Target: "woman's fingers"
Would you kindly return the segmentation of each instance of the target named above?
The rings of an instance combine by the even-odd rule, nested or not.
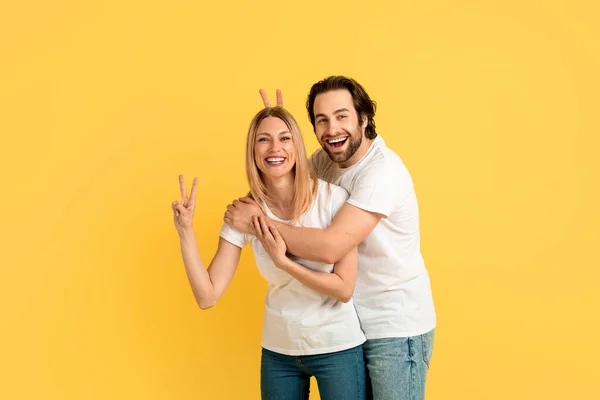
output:
[[[255,233],[255,234],[258,238],[258,239],[262,241],[263,234],[262,231],[260,224],[258,220],[258,215],[257,217],[256,215],[252,217],[252,222],[254,227]]]
[[[178,216],[179,215],[186,212],[186,209],[181,202],[177,201],[175,201],[174,203],[173,201],[173,206],[174,210],[178,211],[179,212]]]
[[[195,178],[194,178],[192,187],[190,195],[190,197],[189,197],[193,205],[195,202],[197,189],[198,179],[197,177]]]
[[[186,190],[185,183],[183,175],[180,174],[179,177],[180,190],[182,198],[182,202],[185,202],[187,198],[187,192]]]
[[[278,231],[274,226],[270,227],[269,228],[269,229],[274,238],[276,242],[284,242],[283,238],[282,237]]]
[[[274,241],[274,237],[269,229],[269,227],[267,224],[266,219],[262,216],[258,216],[259,223],[265,237]]]

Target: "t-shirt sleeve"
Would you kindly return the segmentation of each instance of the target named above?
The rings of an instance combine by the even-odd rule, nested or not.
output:
[[[310,164],[314,171],[318,173],[325,166],[323,160],[323,149],[316,149],[309,158]]]
[[[248,241],[248,235],[240,232],[232,228],[228,224],[224,223],[220,232],[220,237],[232,244],[240,248],[244,248]]]
[[[393,210],[394,204],[398,204],[401,197],[405,197],[410,193],[411,189],[407,181],[400,176],[388,166],[385,163],[381,162],[372,165],[360,172],[353,185],[348,203],[352,205],[370,212],[381,214],[386,217],[389,217]]]
[[[332,162],[327,154],[321,149],[317,149],[312,155],[309,160],[311,167],[316,174],[321,180],[332,183],[336,178],[339,169],[336,164]]]
[[[349,195],[346,190],[341,187],[334,185],[330,185],[331,191],[330,206],[330,212],[331,220],[333,220],[335,216],[340,209],[345,204],[349,197]]]

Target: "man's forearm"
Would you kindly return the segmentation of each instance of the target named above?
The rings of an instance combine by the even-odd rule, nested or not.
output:
[[[335,240],[331,237],[336,234],[327,229],[323,229],[300,227],[290,225],[271,220],[269,222],[275,226],[285,240],[288,252],[296,256],[309,260],[318,261],[332,264],[338,261],[349,251],[353,248],[353,244],[342,238]]]

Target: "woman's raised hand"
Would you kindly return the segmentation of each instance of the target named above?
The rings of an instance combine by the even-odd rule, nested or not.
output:
[[[195,209],[196,195],[198,178],[194,178],[190,194],[188,197],[183,175],[179,175],[179,181],[182,200],[172,202],[172,207],[174,215],[174,222],[178,232],[192,227],[193,218]]]

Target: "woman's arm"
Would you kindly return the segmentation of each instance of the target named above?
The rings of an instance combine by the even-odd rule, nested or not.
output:
[[[276,264],[278,267],[287,272],[299,281],[308,287],[318,292],[336,299],[342,302],[347,303],[353,296],[357,274],[358,256],[357,246],[355,248],[345,255],[340,261],[335,264],[334,269],[331,273],[315,271],[294,262],[287,257]],[[273,235],[279,234],[275,228]]]
[[[207,270],[202,261],[197,247],[196,238],[192,225],[195,207],[195,201],[197,186],[197,178],[194,179],[192,189],[188,198],[183,176],[179,175],[179,180],[182,200],[173,202],[172,207],[174,215],[174,223],[180,239],[181,252],[187,276],[197,303],[201,309],[206,309],[215,305],[226,289],[231,281],[239,263],[241,249],[220,237],[217,251]]]
[[[269,219],[268,224],[277,228],[285,240],[288,252],[305,259],[319,261],[330,264],[337,262],[342,257],[353,248],[358,246],[372,231],[384,215],[367,211],[347,203],[341,207],[330,226],[324,229],[295,226]],[[238,200],[234,200],[233,204],[229,205],[223,221],[240,232],[253,233],[252,225],[254,216],[266,218],[254,200],[246,197]]]
[[[202,261],[197,247],[195,234],[191,229],[180,234],[181,251],[188,279],[196,301],[199,307],[204,310],[214,306],[223,294],[230,283],[237,268],[240,259],[241,249],[220,237],[217,251],[207,270]]]
[[[283,239],[275,227],[268,227],[264,217],[255,216],[253,219],[254,228],[256,235],[276,266],[287,272],[299,281],[308,287],[318,292],[332,297],[338,300],[347,303],[351,298],[354,291],[357,273],[358,263],[358,252],[357,247],[353,248],[336,263],[332,273],[311,270],[289,259],[286,255],[286,245]]]

